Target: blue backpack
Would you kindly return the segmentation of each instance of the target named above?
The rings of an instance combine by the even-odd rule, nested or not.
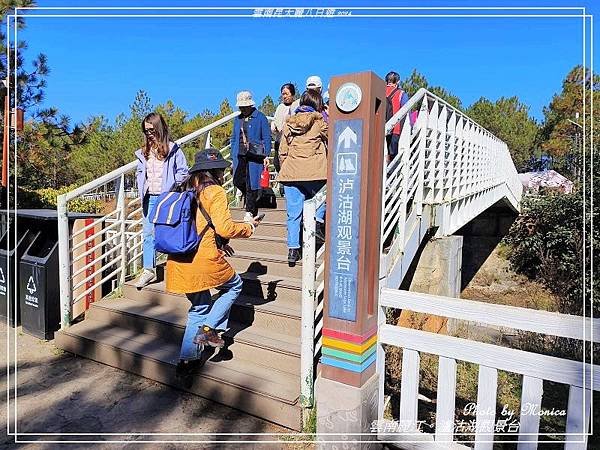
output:
[[[195,222],[194,211],[195,193],[189,190],[181,192],[166,192],[159,195],[156,205],[151,212],[149,218],[154,225],[154,237],[156,250],[169,255],[173,254],[178,255],[191,253],[197,249],[201,238],[197,231]]]

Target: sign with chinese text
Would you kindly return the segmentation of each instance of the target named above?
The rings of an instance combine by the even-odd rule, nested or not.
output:
[[[358,118],[353,120],[339,120],[335,122],[334,135],[334,142],[329,144],[333,151],[331,155],[333,159],[333,192],[328,193],[328,201],[332,202],[332,217],[328,218],[330,239],[329,264],[330,281],[328,288],[328,298],[329,316],[338,319],[356,321],[357,306],[357,283],[360,199],[361,157],[363,120]]]

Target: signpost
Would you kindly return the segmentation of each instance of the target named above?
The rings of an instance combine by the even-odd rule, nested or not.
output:
[[[353,441],[361,436],[348,436],[348,433],[369,433],[371,420],[376,418],[378,381],[375,372],[377,333],[376,303],[379,291],[379,278],[384,151],[385,97],[385,83],[371,71],[356,74],[334,77],[331,81],[331,91],[336,93],[329,107],[327,211],[327,244],[325,260],[325,294],[322,357],[320,363],[321,375],[317,382],[318,433],[341,433],[337,435],[321,436],[325,439],[339,440],[345,436]],[[365,442],[376,436],[363,436]]]

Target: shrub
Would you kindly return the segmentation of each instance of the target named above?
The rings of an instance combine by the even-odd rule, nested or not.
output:
[[[586,305],[586,315],[590,314],[589,305],[589,274],[591,258],[589,245],[591,238],[597,243],[600,234],[596,228],[590,236],[589,223],[589,202],[587,207],[585,224],[583,213],[583,196],[579,192],[574,194],[525,197],[522,204],[522,214],[514,223],[505,241],[509,245],[508,254],[509,260],[514,270],[542,283],[560,297],[560,312],[568,314],[583,315],[583,306]],[[598,280],[594,281],[594,293],[598,294]],[[594,315],[599,314],[597,301],[594,307]],[[584,225],[588,234],[584,241]],[[597,244],[594,256],[598,256]],[[586,302],[582,301],[585,293]],[[584,262],[586,273],[584,275]],[[596,207],[594,214],[598,212]]]
[[[36,190],[27,190],[23,189],[19,191],[18,204],[20,208],[45,208],[56,209],[57,205],[57,196],[66,193],[76,188],[76,186],[72,185],[63,187],[59,189],[48,188]],[[69,211],[73,212],[88,213],[98,213],[102,211],[103,207],[103,202],[96,200],[87,200],[82,198],[78,198],[69,202]]]

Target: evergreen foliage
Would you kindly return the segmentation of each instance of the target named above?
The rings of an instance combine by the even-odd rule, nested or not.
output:
[[[511,98],[501,97],[495,103],[483,97],[474,103],[467,109],[466,114],[506,143],[509,149],[517,170],[525,169],[533,153],[539,127],[535,120],[529,116],[529,107],[522,103],[516,96]]]

